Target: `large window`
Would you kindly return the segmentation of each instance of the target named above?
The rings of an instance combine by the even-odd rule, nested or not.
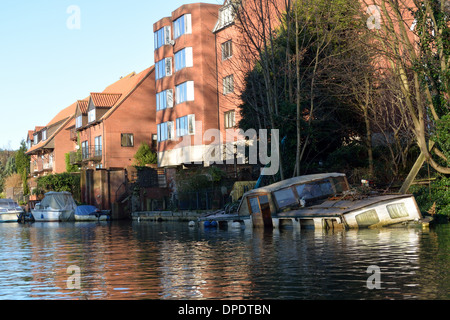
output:
[[[223,94],[225,95],[234,92],[234,76],[232,75],[230,75],[223,78]]]
[[[94,157],[101,157],[102,155],[102,136],[99,136],[95,137]]]
[[[82,159],[87,159],[89,156],[89,142],[87,141],[83,141],[81,146],[82,148]]]
[[[158,30],[154,33],[155,41],[155,50],[161,47],[161,46],[169,44],[171,40],[171,28],[170,26],[166,26]]]
[[[193,54],[192,47],[187,47],[175,53],[175,72],[187,67],[192,67],[193,65]]]
[[[189,14],[185,14],[179,18],[174,21],[174,39],[176,39],[182,35],[185,34],[191,34],[192,32],[192,28],[191,15]]]
[[[232,42],[230,39],[229,41],[222,43],[221,48],[222,46],[222,60],[225,60],[231,58],[233,54]]]
[[[129,133],[125,133],[121,134],[121,146],[124,147],[133,147],[134,145],[134,135]]]
[[[176,129],[177,137],[181,137],[187,135],[191,135],[195,134],[195,115],[187,115],[176,120]]]
[[[157,130],[158,142],[160,142],[173,139],[173,122],[171,121],[167,121],[169,122],[162,123],[157,125]]]
[[[172,59],[173,58],[169,57],[156,62],[155,67],[155,72],[156,80],[160,79],[167,76],[171,76],[172,74]]]
[[[192,81],[188,81],[176,86],[176,104],[178,104],[182,103],[186,101],[194,101],[194,82]]]
[[[171,89],[169,89],[156,94],[156,103],[157,111],[166,109],[167,108],[172,108],[173,106],[174,101],[173,100],[173,90]]]

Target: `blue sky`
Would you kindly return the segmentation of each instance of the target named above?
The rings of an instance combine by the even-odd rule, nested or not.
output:
[[[223,0],[190,1],[186,0],[69,0],[2,0],[0,14],[0,148],[14,150],[19,148],[21,140],[26,138],[27,131],[37,126],[44,126],[61,110],[67,107],[79,99],[83,99],[93,92],[103,91],[105,87],[133,71],[139,72],[154,64],[153,53],[154,48],[153,23],[168,15],[182,4],[200,2],[223,4]],[[77,21],[77,11],[67,11],[72,6],[76,6],[80,14]]]

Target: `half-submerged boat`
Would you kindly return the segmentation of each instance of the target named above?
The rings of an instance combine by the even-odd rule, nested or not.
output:
[[[18,222],[19,216],[24,212],[22,208],[14,200],[10,199],[0,199],[0,223],[7,222]]]
[[[76,205],[71,193],[67,192],[48,192],[40,203],[36,204],[35,208],[31,210],[33,217],[36,222],[68,221],[74,221]]]
[[[324,173],[295,177],[249,191],[244,194],[236,214],[227,216],[224,220],[239,221],[246,224],[249,220],[254,227],[276,228],[286,226],[290,226],[302,228],[327,228],[331,229],[372,228],[407,224],[411,222],[418,222],[423,218],[412,194],[384,194],[372,193],[364,194],[351,191],[345,174],[339,173]],[[209,217],[209,219],[219,218],[221,217]]]

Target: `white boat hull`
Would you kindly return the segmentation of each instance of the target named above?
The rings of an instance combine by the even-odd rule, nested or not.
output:
[[[54,222],[65,221],[69,221],[73,220],[73,210],[68,211],[66,210],[33,210],[32,213],[33,217],[36,222]]]
[[[102,215],[99,217],[94,216],[96,215],[75,215],[75,221],[105,221],[109,220],[109,217],[106,215]]]
[[[17,222],[20,214],[20,212],[15,212],[11,213],[4,213],[0,214],[0,223],[13,222]]]

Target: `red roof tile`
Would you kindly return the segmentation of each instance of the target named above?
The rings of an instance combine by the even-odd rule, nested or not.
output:
[[[91,98],[95,106],[96,107],[98,107],[103,108],[101,107],[108,108],[113,107],[122,95],[121,93],[109,94],[111,93],[91,93]]]

